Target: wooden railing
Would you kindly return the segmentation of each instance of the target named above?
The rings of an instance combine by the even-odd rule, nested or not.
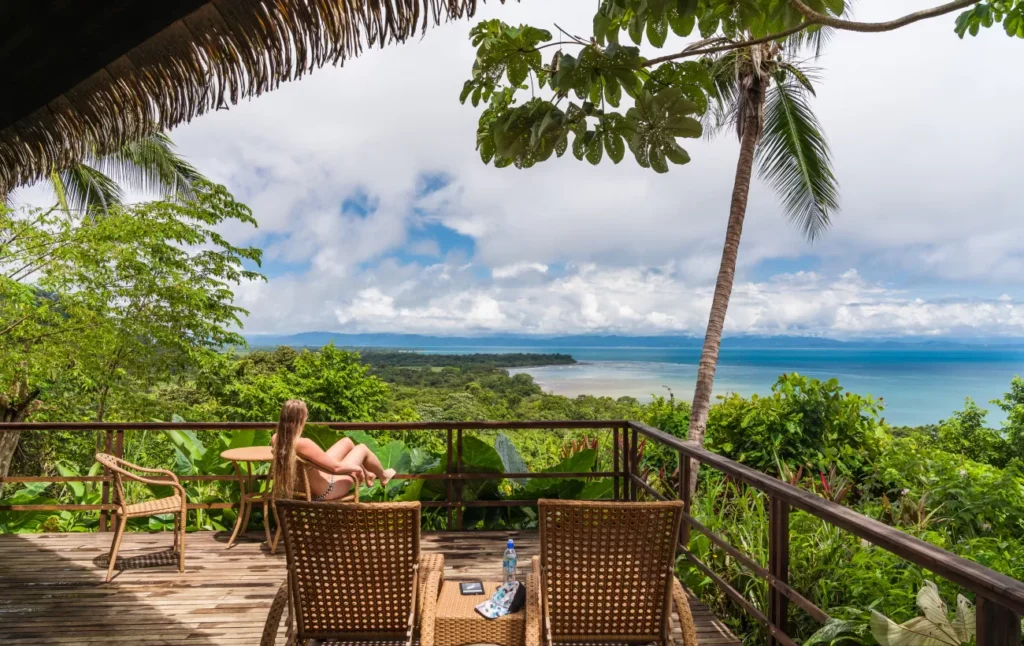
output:
[[[568,421],[413,423],[330,423],[325,425],[339,431],[431,431],[446,434],[445,472],[434,474],[400,474],[397,478],[445,481],[445,500],[423,501],[423,506],[446,509],[449,529],[463,529],[463,510],[476,507],[511,507],[536,505],[535,500],[463,500],[463,484],[469,480],[517,478],[612,478],[612,496],[617,500],[636,500],[642,497],[683,500],[685,510],[678,551],[711,579],[729,598],[768,630],[770,645],[795,646],[796,642],[788,634],[789,603],[793,603],[819,622],[828,622],[829,615],[789,585],[789,521],[791,509],[799,509],[953,582],[976,595],[978,646],[1021,646],[1021,617],[1024,613],[1024,583],[963,558],[809,492],[769,476],[642,423],[614,420],[610,421]],[[611,433],[612,470],[575,473],[467,473],[463,460],[463,438],[466,431],[506,431],[573,430],[597,430]],[[758,563],[691,515],[690,471],[698,465],[713,469],[764,493],[769,499],[769,563]],[[104,433],[105,451],[122,456],[125,431],[201,430],[208,431],[270,430],[273,423],[21,423],[0,425],[0,432],[61,430]],[[766,582],[769,590],[768,613],[762,612],[690,550],[690,535],[696,531]],[[641,436],[677,453],[680,466],[674,491],[658,491],[640,476],[638,443]],[[110,502],[110,478],[103,476],[41,476],[0,478],[0,482],[102,482],[102,500],[100,505],[0,505],[0,511],[101,511],[101,529],[107,528],[107,513],[115,508]],[[239,481],[240,475],[203,475],[181,477],[182,481]],[[233,503],[189,503],[189,509],[220,509],[238,506]]]

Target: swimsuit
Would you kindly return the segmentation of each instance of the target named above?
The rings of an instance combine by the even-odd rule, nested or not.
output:
[[[319,502],[323,501],[329,496],[333,489],[335,484],[335,478],[334,474],[330,474],[329,484],[326,490],[321,494],[317,496],[312,497],[312,501]]]

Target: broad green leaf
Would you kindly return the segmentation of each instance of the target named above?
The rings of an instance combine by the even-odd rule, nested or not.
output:
[[[881,646],[961,646],[960,642],[924,617],[917,617],[902,624],[897,624],[877,611],[872,611],[870,625],[872,634]]]
[[[667,36],[668,28],[668,22],[665,16],[661,16],[656,19],[652,16],[647,20],[647,37],[652,46],[660,48],[664,45]]]
[[[838,638],[844,635],[856,635],[858,628],[862,625],[858,622],[842,620],[832,618],[827,622],[816,632],[802,642],[802,646],[815,646],[822,644],[829,646]]]
[[[611,499],[613,494],[613,480],[608,478],[603,478],[588,482],[580,493],[579,498],[585,500]]]
[[[603,137],[595,137],[587,144],[586,155],[587,160],[593,165],[599,164],[603,156],[603,146],[602,141]]]
[[[668,173],[668,167],[665,155],[660,149],[652,144],[649,154],[650,165],[652,169],[659,173]]]
[[[507,73],[510,84],[514,86],[521,86],[525,81],[529,72],[529,67],[526,60],[520,56],[515,56],[507,63]]]
[[[681,37],[688,37],[692,32],[696,23],[696,18],[694,14],[681,15],[677,12],[670,12],[668,15],[669,23],[674,33]]]
[[[604,96],[610,106],[615,107],[619,107],[622,93],[622,89],[618,80],[614,77],[604,76]]]
[[[611,132],[606,132],[604,138],[605,147],[610,158],[617,164],[624,158],[625,150],[625,143],[623,137],[617,133]]]
[[[503,433],[499,433],[495,440],[495,449],[499,456],[503,465],[503,469],[505,473],[522,473],[529,472],[529,470],[519,453],[509,438]],[[525,486],[528,481],[527,479],[513,479],[516,483]]]
[[[463,471],[471,473],[504,473],[504,468],[501,458],[495,449],[482,440],[473,436],[463,436]]]

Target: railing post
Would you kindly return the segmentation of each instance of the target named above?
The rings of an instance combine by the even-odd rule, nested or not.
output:
[[[111,473],[108,469],[104,468],[104,478],[101,489],[101,504],[105,506],[110,503],[110,483]],[[99,527],[101,532],[109,531],[109,511],[105,509],[100,510]],[[114,432],[108,429],[105,433],[104,452],[108,454],[113,454],[113,446]]]
[[[630,477],[628,480],[628,500],[635,501],[637,497],[637,487],[633,477],[637,477],[638,471],[638,457],[637,453],[638,433],[635,429],[631,429],[630,437],[629,441],[630,443],[628,460],[630,464]]]
[[[978,595],[976,613],[976,637],[978,646],[1020,646],[1022,637],[1021,630],[1021,617],[997,602]]]
[[[457,500],[456,517],[456,527],[459,531],[463,530],[463,510],[462,506],[463,486],[463,482],[460,477],[456,484],[456,496]],[[461,474],[463,470],[463,429],[457,430],[457,473]]]
[[[454,500],[453,491],[452,473],[453,459],[453,433],[452,429],[447,429],[447,457],[446,472],[448,476],[446,479],[446,502],[448,503],[447,512],[447,530],[454,530],[453,517],[453,509],[452,504]]]
[[[612,471],[616,473],[620,472],[619,463],[619,449],[620,435],[619,428],[615,427],[613,430],[613,439],[612,444],[613,452],[612,461],[613,459]],[[616,475],[613,479],[613,500],[620,501],[620,478]]]
[[[691,496],[689,484],[690,480],[690,459],[684,455],[682,451],[678,451],[678,457],[679,461],[677,470],[679,474],[678,491],[679,498],[683,501],[684,509],[684,514],[689,515],[691,511]],[[687,517],[688,516],[684,516],[680,527],[681,535],[681,543],[688,550],[690,546],[690,539],[691,527]]]
[[[789,524],[790,508],[789,504],[775,497],[769,497],[769,572],[774,579],[788,586],[789,578]],[[783,633],[788,634],[788,598],[769,581],[769,620],[774,627]],[[782,642],[773,637],[769,637],[769,646],[781,646]]]

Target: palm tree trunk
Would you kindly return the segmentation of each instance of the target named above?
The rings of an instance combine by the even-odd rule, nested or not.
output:
[[[748,198],[756,147],[760,132],[760,108],[763,102],[763,92],[758,88],[752,95],[757,103],[744,110],[744,123],[740,124],[741,144],[736,170],[729,217],[721,262],[699,366],[689,425],[689,439],[703,446],[714,380],[727,310],[731,295]],[[697,465],[694,461],[691,465],[690,491],[695,490],[697,475]]]

